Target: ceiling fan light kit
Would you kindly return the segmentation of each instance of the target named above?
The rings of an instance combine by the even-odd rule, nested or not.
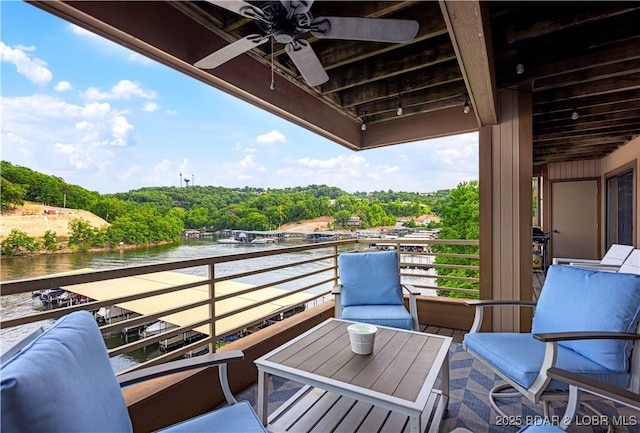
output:
[[[309,86],[315,87],[327,82],[329,78],[310,43],[299,36],[308,33],[320,39],[329,39],[397,43],[408,42],[415,38],[419,28],[418,21],[396,19],[353,17],[333,17],[327,16],[314,18],[309,11],[314,1],[281,0],[277,2],[265,2],[259,7],[242,0],[206,0],[210,3],[255,21],[261,33],[251,34],[232,43],[196,62],[194,66],[203,69],[213,69],[254,48],[271,40],[285,45],[285,51]]]

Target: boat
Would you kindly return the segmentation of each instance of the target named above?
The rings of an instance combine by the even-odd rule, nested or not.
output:
[[[73,302],[73,298],[72,294],[58,287],[55,288],[47,289],[41,291],[39,295],[40,300],[45,304],[51,306],[58,306],[69,305]]]
[[[218,239],[217,243],[222,244],[245,244],[249,243],[247,237],[246,233],[241,232],[234,236],[233,236],[229,238]]]
[[[159,341],[159,346],[161,351],[165,352],[175,347],[184,345],[188,343],[202,339],[206,337],[205,335],[196,331],[190,330],[191,331],[184,332]],[[139,331],[139,335],[142,339],[148,337],[162,333],[177,327],[176,325],[159,320],[148,325]]]

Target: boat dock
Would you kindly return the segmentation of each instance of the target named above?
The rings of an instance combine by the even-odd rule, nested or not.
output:
[[[308,302],[313,299],[314,295],[303,293],[291,293],[287,290],[273,287],[267,287],[215,302],[216,315],[223,315],[240,308],[245,308],[255,304],[255,307],[216,321],[216,334],[222,336],[231,333],[235,330],[249,327],[261,321],[284,313]],[[204,281],[203,277],[170,271],[155,273],[106,281],[87,283],[62,288],[67,291],[100,301],[149,292],[175,286]],[[132,301],[113,304],[115,306],[140,315],[150,315],[176,307],[207,300],[209,288],[207,284],[203,285]],[[209,307],[205,305],[184,311],[160,317],[158,319],[177,326],[184,326],[209,318]],[[256,286],[234,281],[224,281],[215,284],[215,295],[221,296],[243,291]],[[193,329],[203,334],[209,335],[209,327],[205,325]],[[289,295],[262,305],[256,304],[265,300],[287,294]],[[74,272],[88,271],[88,268]]]

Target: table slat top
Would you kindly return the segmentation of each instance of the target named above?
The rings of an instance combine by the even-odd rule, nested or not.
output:
[[[431,370],[440,368],[436,361],[450,346],[450,338],[431,334],[380,327],[375,337],[374,350],[371,355],[358,355],[352,352],[347,329],[351,322],[330,319],[292,342],[256,361],[257,365],[263,361],[296,369],[302,372],[334,380],[413,402],[417,401],[429,376],[432,381],[435,373]]]

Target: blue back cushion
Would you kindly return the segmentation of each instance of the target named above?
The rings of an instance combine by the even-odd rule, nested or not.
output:
[[[31,431],[38,432],[131,432],[132,428],[127,409],[108,357],[104,341],[95,321],[90,313],[83,311],[72,313],[60,319],[47,331],[25,347],[23,351],[8,360],[1,368],[1,429],[2,433]]]
[[[396,251],[385,251],[381,252],[369,252],[347,253],[339,254],[338,263],[340,278],[340,282],[342,286],[341,295],[341,303],[343,307],[359,305],[403,305],[403,301],[398,262],[398,257]]]
[[[532,328],[533,333],[584,331],[608,331],[632,333],[636,332],[640,315],[640,276],[629,274],[587,270],[570,266],[555,265],[549,268],[535,313]],[[632,342],[623,340],[577,340],[558,343],[613,371],[627,371]]]

